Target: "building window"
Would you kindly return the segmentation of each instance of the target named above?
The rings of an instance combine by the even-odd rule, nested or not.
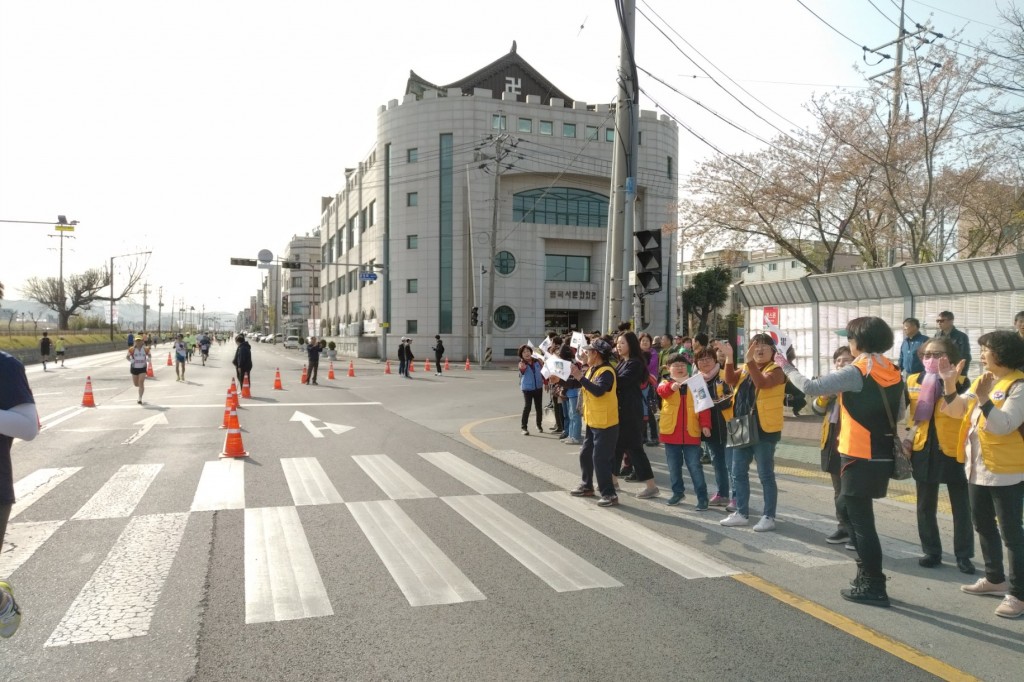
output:
[[[418,235],[407,235],[407,249],[418,249]]]
[[[368,226],[368,208],[363,208],[360,214],[360,232],[365,232]]]
[[[513,254],[508,251],[502,251],[495,255],[495,265],[497,272],[503,275],[507,275],[512,273],[516,266],[516,260]]]
[[[495,310],[493,318],[495,325],[500,329],[506,330],[512,327],[516,319],[515,314],[511,307],[505,305],[501,305]]]
[[[418,148],[411,148],[407,150],[407,163],[416,163],[418,160]]]
[[[539,133],[542,135],[549,135],[549,136],[553,134],[553,123],[550,121],[543,121],[543,120],[539,122]]]
[[[302,276],[300,275],[298,276],[293,276],[291,279],[291,286],[296,288],[300,288],[303,286],[302,281]]]
[[[590,282],[590,258],[583,256],[555,255],[548,254],[546,258],[546,281],[585,282]]]
[[[418,320],[406,320],[406,334],[414,334],[418,333]]]
[[[372,226],[375,224],[375,201],[371,201],[369,205],[369,225]]]
[[[568,138],[576,138],[576,124],[572,123],[563,123],[562,127],[563,137]]]
[[[319,277],[317,276],[312,276],[310,280],[310,285],[309,285],[311,289],[315,289],[320,288],[319,281]]]
[[[615,142],[615,132],[614,128],[605,128],[605,142]]]
[[[497,130],[505,130],[507,121],[506,120],[506,116],[503,114],[493,114],[492,119],[491,128]]]
[[[418,192],[408,192],[407,195],[407,206],[412,207],[418,206]]]
[[[599,134],[599,130],[598,126],[587,125],[585,130],[586,134],[586,141],[594,141],[598,140]]]
[[[768,266],[768,270],[771,271],[776,271],[779,264],[775,263],[769,263]]]
[[[747,268],[747,272],[749,273],[753,273],[755,270],[754,266],[748,266]]]
[[[407,279],[407,293],[418,293],[418,279]]]
[[[669,156],[667,158],[667,177],[672,180],[674,176],[674,172],[673,163],[674,165],[673,157]]]
[[[520,117],[518,120],[518,131],[522,133],[533,133],[533,122],[531,118],[524,118]]]
[[[541,224],[582,226],[603,228],[607,227],[608,213],[608,197],[588,190],[560,187],[555,188],[528,190],[515,194],[513,198],[513,219],[518,222]]]
[[[798,268],[798,261],[794,260],[792,260],[791,263],[791,268]]]

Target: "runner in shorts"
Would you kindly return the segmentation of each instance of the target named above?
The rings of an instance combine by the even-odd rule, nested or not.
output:
[[[66,343],[64,337],[60,336],[55,344],[55,362],[59,361],[62,368],[64,363],[66,348]]]
[[[150,352],[148,348],[144,347],[144,339],[140,336],[135,338],[133,347],[127,352],[127,358],[130,362],[130,372],[132,376],[133,385],[138,388],[138,404],[142,405],[142,399],[144,391],[144,384],[146,377],[147,367],[150,360]]]
[[[185,365],[188,353],[186,343],[183,334],[179,333],[174,343],[175,367],[178,382],[185,382]]]

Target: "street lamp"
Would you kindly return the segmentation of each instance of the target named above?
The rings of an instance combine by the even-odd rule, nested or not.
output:
[[[152,255],[151,251],[137,252],[119,255],[110,257],[110,269],[109,273],[110,279],[110,341],[113,342],[114,338],[114,264],[115,258],[127,257],[141,255]],[[61,280],[61,292],[63,296],[63,280]],[[65,217],[60,216],[61,220]]]

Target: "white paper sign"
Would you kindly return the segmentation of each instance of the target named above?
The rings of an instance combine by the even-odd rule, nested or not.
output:
[[[712,408],[714,403],[703,376],[699,372],[691,376],[684,382],[694,398],[695,412],[699,413],[708,409]]]
[[[540,344],[539,349],[544,356],[548,356],[548,349],[551,345],[552,341],[550,337],[545,337],[544,341]]]
[[[561,359],[553,355],[549,355],[546,359],[544,369],[548,371],[548,376],[556,376],[561,380],[565,381],[569,379],[570,373],[570,362]]]
[[[585,336],[582,332],[574,331],[571,336],[570,346],[578,350],[582,348],[586,344],[586,340]]]
[[[545,365],[541,368],[540,372],[542,376],[544,379],[548,379],[551,375],[546,365]]]

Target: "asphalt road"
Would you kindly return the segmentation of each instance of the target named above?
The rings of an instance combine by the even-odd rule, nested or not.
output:
[[[0,645],[0,679],[277,680],[587,679],[694,680],[712,677],[770,680],[971,678],[1019,681],[1024,623],[994,617],[997,600],[963,595],[957,586],[970,580],[951,567],[920,569],[913,507],[889,501],[877,505],[894,608],[886,610],[847,604],[837,594],[855,572],[848,552],[821,541],[831,529],[831,489],[797,472],[780,476],[779,529],[773,534],[720,527],[721,511],[694,512],[692,492],[679,508],[630,496],[639,486],[624,482],[623,506],[609,511],[563,493],[576,480],[577,454],[551,434],[519,435],[520,396],[514,371],[464,371],[460,364],[442,378],[418,369],[408,381],[371,362],[337,362],[333,382],[323,365],[318,386],[299,385],[303,354],[256,344],[253,395],[238,411],[247,458],[222,460],[225,393],[231,378],[231,346],[215,347],[207,367],[189,364],[185,383],[176,382],[163,345],[154,350],[155,371],[140,407],[120,353],[77,359],[58,370],[28,369],[45,428],[36,440],[13,447],[19,500],[0,559],[0,576],[9,576],[25,614],[22,629]],[[98,408],[79,409],[86,375],[91,377]],[[668,486],[662,451],[649,450],[663,491]],[[275,367],[280,367],[285,391],[271,391]],[[943,518],[944,541],[951,542],[951,520]]]

